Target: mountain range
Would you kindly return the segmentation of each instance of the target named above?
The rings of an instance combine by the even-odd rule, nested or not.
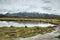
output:
[[[12,13],[0,14],[0,17],[23,17],[30,18],[28,17],[33,18],[53,18],[60,19],[60,15],[57,15],[45,13],[41,13],[31,12],[33,13],[25,12],[19,12],[17,13]]]

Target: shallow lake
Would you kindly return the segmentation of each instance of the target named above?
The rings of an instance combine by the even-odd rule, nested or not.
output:
[[[7,27],[11,26],[22,27],[26,27],[24,26],[31,27],[38,26],[45,27],[50,26],[54,26],[54,24],[47,23],[37,22],[29,22],[23,21],[25,22],[20,22],[8,21],[0,21],[0,27],[5,26],[9,26]]]
[[[54,26],[56,25],[48,23],[36,22],[29,22],[23,21],[25,22],[20,22],[8,21],[0,21],[0,27],[7,26],[8,27],[12,26],[19,27],[26,27],[24,26],[32,27],[36,26],[43,27]],[[49,33],[47,33],[43,35],[40,34],[32,37],[26,38],[17,38],[13,40],[60,40],[60,39],[56,38],[55,37],[59,35],[60,31],[59,32],[60,28],[59,30],[60,26],[58,26],[53,32]]]

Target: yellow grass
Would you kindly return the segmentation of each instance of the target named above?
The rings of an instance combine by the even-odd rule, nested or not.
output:
[[[46,22],[56,24],[60,25],[60,19],[44,19],[32,18],[0,18],[0,21],[29,21],[36,22],[34,21],[39,22]]]

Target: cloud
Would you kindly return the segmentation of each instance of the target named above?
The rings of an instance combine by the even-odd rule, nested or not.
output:
[[[49,0],[41,0],[45,3],[51,3],[51,1]]]
[[[60,14],[60,0],[0,0],[0,9],[6,9],[4,10],[6,11],[2,10],[3,11],[0,10],[0,12],[5,12],[9,11],[12,12],[10,11],[15,12],[20,12],[18,11],[22,12],[26,12],[24,11],[29,12],[33,12],[46,13],[56,14],[56,12],[59,16]]]
[[[50,11],[53,9],[50,7],[41,7],[45,10]]]

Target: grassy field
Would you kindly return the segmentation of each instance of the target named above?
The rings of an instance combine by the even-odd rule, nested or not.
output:
[[[46,22],[54,24],[56,24],[60,25],[60,19],[44,19],[32,18],[0,18],[0,21],[30,21],[35,22],[33,21],[40,22]]]
[[[12,27],[0,27],[0,37],[7,38],[15,38],[19,37],[24,38],[28,37],[35,36],[39,34],[43,34],[41,35],[48,33],[53,32],[51,31],[56,30],[52,27],[26,27],[28,26],[22,27],[16,27],[10,26]],[[4,31],[3,32],[3,30],[4,30]]]
[[[26,25],[25,27],[13,27],[12,25],[11,27],[0,27],[0,38],[1,40],[5,40],[6,39],[6,40],[11,40],[11,39],[8,39],[8,38],[17,38],[17,37],[22,37],[23,38],[34,36],[39,34],[45,34],[53,31],[53,30],[56,30],[53,27],[27,27]],[[52,24],[60,25],[60,19],[38,19],[38,18],[0,18],[0,21],[18,21],[19,22],[19,21],[31,21],[31,22],[46,22],[46,23],[52,23]],[[6,39],[7,38],[7,39]]]

